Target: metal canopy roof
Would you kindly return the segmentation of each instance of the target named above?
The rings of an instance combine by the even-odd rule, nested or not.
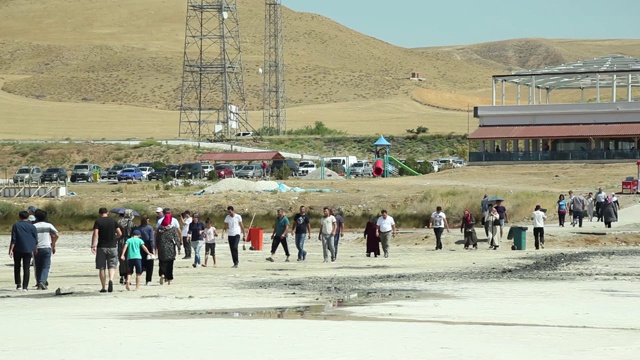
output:
[[[581,124],[559,125],[541,125],[519,126],[487,126],[477,128],[473,133],[468,136],[469,140],[522,139],[549,139],[578,138],[605,138],[636,137],[640,136],[640,123],[624,123],[622,124]]]
[[[505,81],[526,86],[551,90],[558,89],[579,89],[600,87],[605,88],[612,88],[615,80],[616,87],[635,86],[640,88],[640,59],[619,55],[610,55],[608,56],[554,66],[545,67],[544,69],[513,72],[509,75],[494,75],[494,80]]]

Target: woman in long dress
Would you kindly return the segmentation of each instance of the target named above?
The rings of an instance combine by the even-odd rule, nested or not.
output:
[[[169,214],[165,214],[158,229],[158,235],[156,239],[156,243],[159,265],[160,284],[163,284],[165,280],[169,286],[173,278],[173,268],[176,255],[176,247],[179,239],[176,230],[172,225],[172,217],[170,213]]]
[[[593,217],[594,211],[594,199],[592,191],[591,193],[590,191],[587,197],[586,196],[587,206],[587,213],[589,221],[591,222]]]
[[[488,225],[489,232],[488,236],[488,240],[490,249],[497,250],[500,245],[500,240],[501,242],[499,230],[500,223],[499,214],[495,208],[491,208],[488,214],[485,219],[485,221]]]
[[[464,234],[464,241],[465,239],[464,248],[466,250],[468,250],[470,246],[477,250],[477,239],[474,227],[475,223],[475,219],[469,210],[464,210],[463,218],[461,226],[461,230]]]
[[[601,210],[604,223],[606,228],[611,228],[611,223],[618,221],[618,216],[617,207],[613,201],[612,197],[608,197],[602,206]]]
[[[122,232],[122,236],[118,240],[118,254],[122,254],[122,250],[126,242],[132,235],[133,230],[135,227],[133,209],[125,209],[125,210],[121,217],[118,221],[118,224]],[[120,261],[119,266],[120,284],[124,284],[126,278],[128,274],[128,263],[125,261]]]
[[[376,220],[375,216],[370,215],[364,231],[364,235],[366,240],[366,256],[370,257],[372,252],[376,258],[380,255],[380,239],[377,235]]]

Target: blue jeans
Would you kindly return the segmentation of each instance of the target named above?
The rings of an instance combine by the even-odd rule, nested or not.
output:
[[[341,234],[337,233],[334,236],[334,258],[337,258],[338,250],[338,246]]]
[[[295,243],[296,247],[298,250],[298,259],[302,260],[306,258],[307,253],[304,249],[304,245],[305,239],[308,237],[307,233],[302,233],[300,234],[296,233],[295,236]]]
[[[38,249],[35,258],[35,264],[36,282],[45,284],[48,280],[48,276],[51,264],[51,260],[52,252],[51,248],[41,248],[43,249]]]
[[[198,241],[192,241],[191,244],[192,249],[193,247],[194,257],[194,264],[197,265],[201,264],[201,260],[200,253],[204,243],[203,239]]]

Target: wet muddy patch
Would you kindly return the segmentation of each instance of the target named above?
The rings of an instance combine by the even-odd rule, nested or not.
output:
[[[368,291],[355,292],[323,301],[318,298],[319,303],[307,305],[283,307],[245,308],[165,311],[133,315],[138,319],[168,319],[209,318],[258,319],[297,319],[320,320],[365,320],[370,321],[379,319],[355,315],[349,311],[349,308],[402,300],[412,301],[430,299],[436,300],[451,299],[456,298],[449,294],[415,290],[372,290]],[[126,318],[132,318],[128,314]]]

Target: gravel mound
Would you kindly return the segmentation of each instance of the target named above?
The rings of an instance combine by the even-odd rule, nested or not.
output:
[[[314,180],[318,180],[322,179],[322,170],[320,169],[316,169],[305,176],[301,178],[303,179]],[[342,180],[344,180],[344,178],[335,172],[329,169],[325,169],[325,179]]]
[[[260,181],[256,182],[237,178],[229,178],[221,180],[214,184],[204,189],[204,193],[217,193],[230,191],[247,192],[260,192],[277,190],[280,185],[278,182],[272,181]]]

